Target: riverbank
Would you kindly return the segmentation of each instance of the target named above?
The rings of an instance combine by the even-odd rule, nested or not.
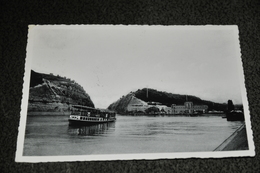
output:
[[[213,151],[223,151],[240,150],[248,150],[248,144],[246,130],[245,124],[243,124],[230,136]]]

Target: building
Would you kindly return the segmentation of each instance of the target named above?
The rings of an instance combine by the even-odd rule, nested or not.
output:
[[[208,106],[206,105],[193,105],[193,102],[185,102],[184,105],[180,105],[172,104],[171,106],[172,112],[170,113],[175,114],[181,114],[190,113],[199,112],[203,113],[207,112],[208,108]]]
[[[162,105],[161,103],[157,102],[146,102],[139,99],[133,96],[132,96],[129,103],[127,107],[127,111],[130,112],[141,112],[145,113],[148,108],[153,107],[157,107],[160,111],[161,113],[168,114],[191,114],[196,112],[201,113],[206,113],[208,110],[208,106],[206,105],[193,105],[193,102],[185,102],[184,105],[180,105],[172,104],[171,107],[167,107],[166,105]]]

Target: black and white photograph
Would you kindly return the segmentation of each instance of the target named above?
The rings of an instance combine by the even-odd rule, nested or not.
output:
[[[27,52],[26,56],[20,124],[17,142],[16,162],[90,161],[105,160],[160,159],[191,158],[214,158],[251,156],[255,155],[248,104],[241,58],[238,27],[234,25],[206,26],[109,25],[29,25],[28,30]]]

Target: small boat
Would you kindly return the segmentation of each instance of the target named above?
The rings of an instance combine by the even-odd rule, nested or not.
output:
[[[99,109],[86,106],[78,105],[73,105],[72,107],[72,111],[70,115],[68,120],[70,125],[87,125],[103,123],[114,122],[116,119],[116,113],[113,111],[112,111],[105,109]]]

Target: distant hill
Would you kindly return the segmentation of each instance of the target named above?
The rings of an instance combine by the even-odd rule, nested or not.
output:
[[[73,80],[66,78],[67,77],[56,76],[52,74],[45,74],[36,72],[32,70],[31,73],[30,88],[29,95],[29,99],[28,112],[65,112],[70,110],[69,105],[74,104],[78,104],[87,106],[94,107],[94,105],[89,95],[85,91],[82,86],[81,86]]]
[[[139,100],[143,101],[147,103],[152,102],[158,102],[169,107],[173,104],[179,105],[183,105],[185,101],[192,101],[194,105],[208,105],[208,110],[212,110],[223,111],[227,109],[227,104],[215,103],[211,101],[203,100],[198,97],[190,95],[184,95],[169,93],[161,91],[158,91],[154,89],[148,88],[150,89],[144,88],[142,89],[138,89],[137,91],[129,93],[125,96],[122,97],[115,102],[110,105],[109,105],[108,109],[117,111],[119,113],[126,113],[127,107],[127,106],[132,103],[129,101],[133,100],[133,97]]]

